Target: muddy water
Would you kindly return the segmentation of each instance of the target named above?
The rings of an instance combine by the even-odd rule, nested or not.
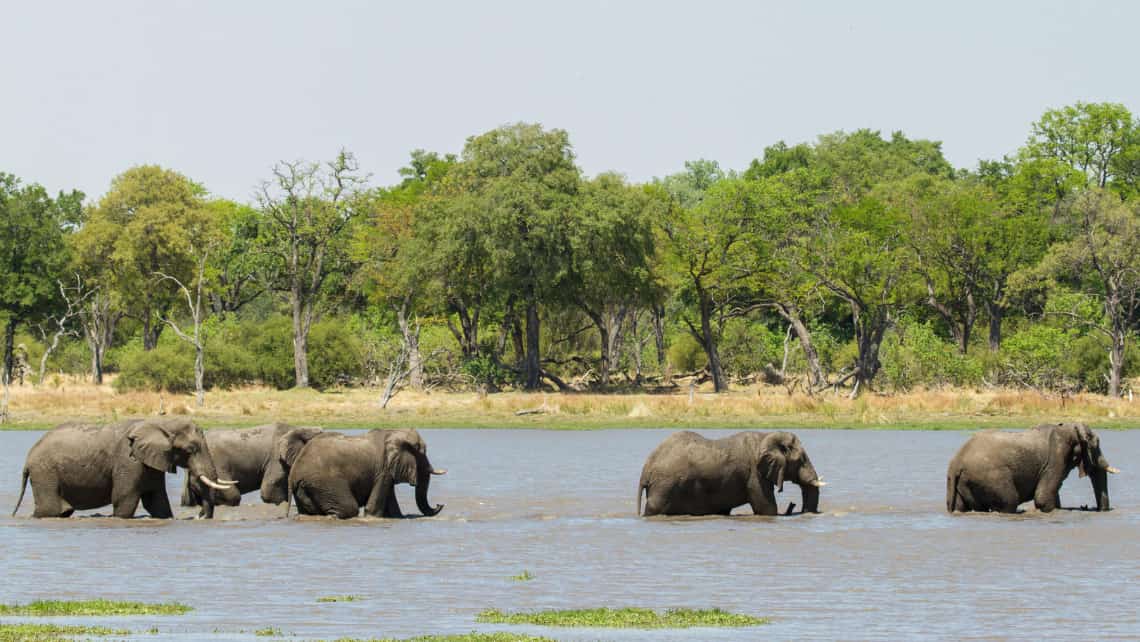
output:
[[[1103,451],[1124,473],[1110,479],[1112,513],[1061,511],[1049,514],[947,516],[944,510],[945,465],[968,434],[953,432],[898,432],[798,431],[817,468],[831,484],[823,492],[820,515],[783,518],[635,519],[635,489],[643,459],[669,432],[650,430],[580,432],[424,430],[432,462],[451,471],[432,485],[431,500],[447,504],[439,518],[396,520],[285,519],[283,508],[263,505],[253,493],[237,508],[221,508],[215,521],[102,519],[30,520],[30,494],[16,519],[10,518],[25,454],[41,433],[0,432],[0,602],[69,597],[181,601],[197,608],[185,617],[120,619],[116,626],[160,631],[140,638],[258,640],[253,631],[270,626],[303,639],[462,632],[508,628],[474,624],[478,611],[606,606],[713,607],[773,618],[774,624],[760,629],[661,631],[548,630],[516,626],[508,629],[573,640],[900,639],[986,639],[1140,638],[1140,432],[1101,432]],[[1073,473],[1061,493],[1065,506],[1093,503],[1091,487]],[[353,603],[317,604],[317,597],[348,594],[365,598]],[[168,476],[170,498],[177,504],[181,477]],[[788,486],[780,502],[800,501],[796,487]],[[402,507],[415,511],[409,488],[400,492]],[[509,579],[526,569],[536,578],[525,583]]]

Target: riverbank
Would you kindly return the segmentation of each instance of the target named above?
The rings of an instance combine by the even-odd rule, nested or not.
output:
[[[66,383],[56,386],[12,388],[11,419],[2,429],[45,429],[69,420],[108,422],[126,418],[164,414],[192,415],[203,427],[248,426],[278,421],[338,428],[371,427],[597,429],[630,428],[802,428],[869,429],[970,429],[982,427],[1024,427],[1051,421],[1083,421],[1099,428],[1140,428],[1140,402],[1086,394],[1063,398],[1016,390],[944,390],[885,395],[871,393],[852,400],[842,394],[790,395],[781,387],[760,386],[742,387],[718,395],[705,388],[691,392],[682,388],[656,393],[532,393],[512,392],[484,395],[468,392],[401,392],[382,410],[379,405],[380,390],[356,388],[321,392],[313,390],[278,390],[260,387],[208,392],[204,407],[196,407],[193,395],[146,392],[115,393],[110,387],[81,383]]]

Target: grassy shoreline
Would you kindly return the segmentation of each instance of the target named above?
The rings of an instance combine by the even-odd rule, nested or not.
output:
[[[939,390],[887,395],[868,394],[854,400],[830,392],[810,397],[800,393],[789,395],[782,387],[746,386],[719,395],[702,388],[690,395],[686,388],[658,393],[533,393],[509,392],[482,396],[469,392],[400,392],[384,410],[378,406],[379,390],[359,388],[329,391],[253,388],[208,392],[204,408],[195,407],[193,396],[144,392],[115,393],[110,387],[72,382],[55,387],[13,387],[10,422],[0,426],[2,430],[43,430],[70,420],[102,422],[160,414],[188,415],[205,428],[252,426],[276,421],[322,426],[333,429],[384,427],[582,430],[651,428],[742,429],[783,428],[965,430],[981,428],[1022,428],[1046,422],[1083,421],[1099,429],[1140,428],[1140,403],[1088,394],[1064,398],[1017,390]]]

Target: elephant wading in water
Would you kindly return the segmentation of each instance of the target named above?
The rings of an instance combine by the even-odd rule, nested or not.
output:
[[[1099,437],[1085,425],[1059,423],[1043,425],[1020,432],[985,431],[972,436],[951,460],[947,473],[946,507],[949,512],[990,511],[1014,513],[1020,504],[1032,500],[1038,510],[1048,512],[1060,507],[1059,490],[1064,480],[1074,467],[1079,469],[1081,477],[1089,476],[1094,489],[1097,511],[1110,510],[1107,474],[1120,472],[1109,465],[1100,447]]]
[[[220,477],[238,482],[233,489],[215,492],[215,504],[233,506],[240,505],[241,495],[259,489],[261,498],[265,503],[278,504],[288,501],[288,475],[290,466],[302,447],[315,436],[323,432],[318,427],[295,427],[282,422],[245,429],[211,430],[206,432],[207,444]],[[184,506],[202,505],[202,498],[191,482],[194,476],[188,473],[180,502]]]
[[[742,432],[722,439],[711,440],[688,430],[671,434],[650,454],[643,468],[638,488],[637,511],[642,512],[642,492],[646,500],[644,515],[729,515],[735,507],[748,503],[756,515],[778,515],[778,509],[774,488],[782,492],[785,480],[800,485],[804,512],[818,512],[819,489],[826,484],[820,479],[799,439],[791,433]],[[787,513],[792,511],[794,504],[790,504]]]
[[[301,514],[335,516],[341,518],[356,517],[362,506],[369,517],[403,517],[394,490],[395,483],[407,483],[414,485],[417,506],[424,516],[434,516],[442,509],[442,505],[433,506],[427,501],[431,475],[443,475],[446,471],[433,469],[426,452],[426,445],[417,431],[411,429],[391,430],[374,429],[363,435],[353,436],[326,433],[311,440],[301,451],[294,462],[289,475],[289,487]]]
[[[66,423],[48,432],[29,451],[23,473],[20,496],[13,514],[18,510],[28,481],[31,481],[35,505],[34,517],[68,517],[76,510],[89,510],[112,504],[114,517],[133,517],[140,501],[152,518],[172,518],[173,514],[166,491],[165,473],[174,473],[177,466],[189,470],[192,488],[205,501],[201,515],[212,518],[215,492],[229,491],[235,483],[219,479],[203,431],[185,418],[154,418],[128,421],[107,425]]]

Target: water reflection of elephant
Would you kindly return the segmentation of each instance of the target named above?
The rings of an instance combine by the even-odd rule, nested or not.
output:
[[[111,503],[115,517],[133,517],[140,502],[152,518],[172,518],[173,514],[166,491],[165,473],[172,473],[179,467],[188,469],[191,487],[203,498],[202,516],[213,517],[214,493],[230,490],[234,483],[219,478],[202,430],[186,418],[151,418],[104,425],[66,423],[48,432],[29,450],[23,473],[20,496],[15,507],[18,511],[27,483],[31,482],[35,504],[34,517],[68,517],[76,510],[96,509]]]
[[[310,515],[330,515],[342,518],[356,517],[363,506],[365,515],[376,517],[403,517],[394,490],[395,484],[406,483],[415,485],[415,500],[420,511],[426,516],[436,515],[444,506],[432,506],[427,499],[431,476],[443,474],[447,471],[434,469],[427,456],[426,445],[418,432],[412,429],[390,430],[374,429],[362,435],[354,436],[325,433],[314,438],[302,448],[290,470],[289,487],[300,513]]]
[[[645,515],[728,515],[737,506],[749,504],[756,515],[778,515],[775,490],[782,492],[784,482],[789,481],[800,486],[804,512],[818,512],[819,488],[824,486],[798,437],[790,433],[743,432],[721,439],[711,440],[691,431],[681,431],[668,436],[649,456],[643,468],[638,488],[637,511],[642,512],[642,492],[645,496]],[[795,506],[789,504],[788,513]]]
[[[964,444],[951,461],[947,473],[946,505],[949,512],[986,511],[1014,513],[1020,504],[1033,500],[1037,509],[1047,512],[1060,507],[1059,490],[1064,480],[1074,468],[1079,468],[1080,477],[1089,476],[1094,490],[1097,511],[1110,510],[1107,474],[1120,472],[1110,465],[1101,450],[1099,437],[1085,425],[1059,423],[1038,426],[1021,432],[986,431],[974,435]]]
[[[290,465],[304,445],[322,430],[316,427],[295,427],[281,422],[256,427],[240,429],[210,429],[205,435],[219,476],[237,482],[235,487],[226,491],[217,491],[215,500],[218,505],[236,506],[240,504],[242,494],[259,490],[261,498],[265,503],[278,504],[288,501],[287,481]],[[202,505],[202,499],[191,483],[193,476],[188,473],[181,500],[183,506]]]

